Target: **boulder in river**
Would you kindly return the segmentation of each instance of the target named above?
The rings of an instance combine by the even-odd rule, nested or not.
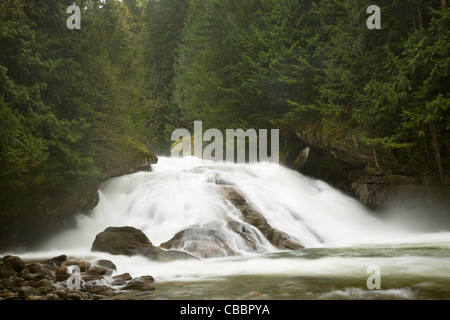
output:
[[[97,235],[92,246],[92,251],[97,251],[106,252],[117,255],[126,255],[130,256],[135,255],[141,255],[155,261],[171,261],[181,259],[189,259],[194,257],[184,252],[172,250],[166,251],[153,245],[146,235],[141,230],[128,226],[123,227],[109,227]]]
[[[195,255],[204,258],[227,256],[236,254],[233,249],[228,246],[226,239],[227,239],[225,233],[219,228],[210,227],[206,226],[193,226],[179,232],[170,240],[160,245],[162,248],[169,249],[182,249]]]
[[[240,211],[245,222],[257,228],[272,245],[280,249],[284,249],[295,250],[304,248],[304,246],[285,233],[272,227],[261,213],[254,209],[240,193],[233,187],[223,187],[226,199],[227,199],[232,203],[234,207]]]

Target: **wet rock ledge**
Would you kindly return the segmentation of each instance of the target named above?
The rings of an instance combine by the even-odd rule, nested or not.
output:
[[[0,258],[0,300],[93,300],[110,299],[119,293],[130,291],[151,291],[156,289],[151,285],[155,279],[151,276],[143,276],[132,278],[129,273],[119,274],[115,276],[111,276],[117,268],[111,260],[98,260],[92,265],[88,261],[69,259],[65,254],[43,261],[26,262],[17,256],[8,255]]]

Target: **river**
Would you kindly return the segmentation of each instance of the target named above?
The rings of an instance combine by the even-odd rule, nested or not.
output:
[[[382,219],[356,201],[320,180],[315,180],[283,167],[266,164],[220,164],[193,158],[175,159],[160,157],[159,163],[153,166],[151,172],[141,172],[109,180],[99,189],[100,203],[91,211],[77,215],[73,228],[44,243],[34,252],[17,253],[24,259],[33,260],[64,254],[86,260],[110,259],[117,265],[117,274],[128,272],[133,276],[151,275],[155,278],[154,291],[143,293],[126,293],[140,299],[263,299],[267,300],[368,299],[450,299],[450,233],[445,225],[438,229],[422,229],[422,222],[408,218],[408,213],[392,211]],[[139,256],[116,256],[90,250],[96,234],[111,226],[132,226],[143,231],[155,246],[171,239],[176,233],[193,226],[216,230],[232,251],[220,251],[216,257],[185,261],[155,262]],[[285,233],[303,245],[304,249],[292,251],[276,249],[253,227],[243,222],[241,214],[220,193],[224,186],[234,186],[255,209],[263,215],[271,226]],[[228,221],[236,221],[246,225],[255,241],[251,247],[226,225]],[[184,239],[187,245],[199,238],[193,235]]]

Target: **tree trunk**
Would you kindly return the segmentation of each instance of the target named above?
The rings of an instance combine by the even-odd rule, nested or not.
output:
[[[443,173],[441,157],[440,153],[438,139],[437,137],[436,126],[434,122],[431,125],[431,132],[435,154],[437,164],[438,168],[439,175],[441,184],[444,185],[444,177]]]
[[[442,7],[446,7],[447,5],[447,1],[445,0],[441,0],[441,5]]]
[[[374,146],[372,146],[373,151],[374,163],[377,168],[380,168],[378,161],[377,154]]]
[[[420,30],[421,29],[423,29],[423,21],[421,8],[419,6],[417,14],[418,16],[418,20]]]

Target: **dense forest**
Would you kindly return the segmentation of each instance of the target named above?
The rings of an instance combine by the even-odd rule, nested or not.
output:
[[[450,168],[450,82],[448,77],[450,66],[450,11],[445,0],[367,1],[353,0],[77,0],[3,0],[0,4],[0,210],[2,241],[11,242],[21,232],[49,216],[48,204],[97,188],[98,183],[134,167],[156,161],[154,154],[170,154],[172,131],[180,127],[192,130],[195,120],[203,120],[203,128],[279,129],[284,153],[297,144],[299,131],[325,139],[350,138],[354,148],[371,149],[370,165],[396,172],[432,176],[443,185]],[[70,16],[66,8],[75,3],[81,10],[81,29],[69,29],[65,23]],[[381,29],[369,29],[367,8],[375,3],[381,10]]]

